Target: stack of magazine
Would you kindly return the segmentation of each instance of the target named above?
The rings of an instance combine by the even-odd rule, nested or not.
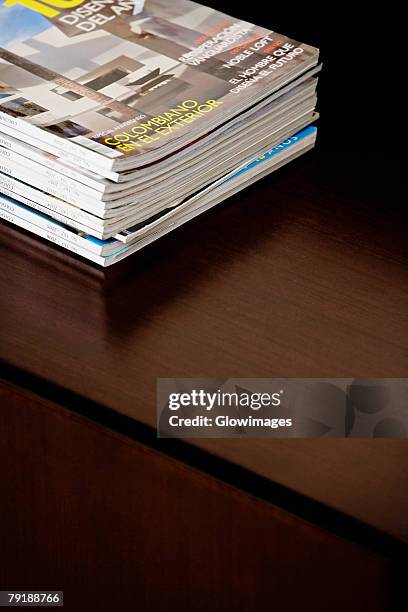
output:
[[[188,0],[68,0],[0,0],[0,113],[0,218],[105,267],[120,261],[314,147],[316,129],[310,125],[316,118],[316,87],[319,70],[318,49]]]

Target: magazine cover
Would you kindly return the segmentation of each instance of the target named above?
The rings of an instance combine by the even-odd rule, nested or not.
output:
[[[187,0],[148,0],[144,3],[137,0],[99,0],[95,2],[80,0],[0,0],[0,121],[22,132],[30,125],[99,153],[112,160],[153,151],[173,141],[218,124],[267,94],[284,81],[316,64],[318,59],[318,50],[244,21],[237,20],[215,10]]]

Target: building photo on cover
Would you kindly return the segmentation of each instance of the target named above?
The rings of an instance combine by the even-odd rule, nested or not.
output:
[[[401,116],[394,98],[397,64],[394,35],[399,16],[381,6],[364,9],[352,3],[241,3],[229,0],[0,0],[0,607],[62,608],[70,612],[260,612],[399,612],[406,609],[404,587],[408,566],[408,301],[407,220],[396,134],[401,134]]]

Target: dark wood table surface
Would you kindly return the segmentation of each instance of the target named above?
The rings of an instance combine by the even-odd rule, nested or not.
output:
[[[368,167],[362,167],[356,182],[357,157],[352,167],[341,167],[342,158],[321,148],[314,152],[114,268],[103,271],[4,224],[1,233],[1,355],[11,378],[33,375],[46,396],[46,382],[86,403],[130,417],[136,422],[154,429],[156,378],[165,377],[401,377],[407,374],[407,343],[408,331],[406,238],[403,214],[390,204],[388,188],[373,177]],[[408,457],[406,440],[195,440],[193,444],[214,456],[398,539],[408,540]],[[166,450],[172,446],[160,440],[156,447]]]

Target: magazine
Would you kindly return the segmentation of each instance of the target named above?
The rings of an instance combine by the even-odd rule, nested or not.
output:
[[[174,186],[185,191],[188,185],[194,189],[206,178],[219,171],[221,162],[225,167],[237,162],[237,158],[247,157],[249,151],[259,149],[263,142],[268,143],[278,133],[284,130],[293,132],[300,122],[311,121],[316,103],[316,97],[312,96],[294,107],[286,108],[283,114],[276,112],[271,117],[267,116],[245,131],[233,132],[228,140],[221,143],[197,161],[172,172],[163,174],[154,179],[142,182],[134,187],[111,193],[104,193],[79,183],[72,178],[64,177],[53,170],[17,153],[0,147],[0,171],[70,203],[88,210],[93,210],[100,214],[128,205],[144,205],[148,202],[152,205],[158,199],[164,199],[163,182],[167,191],[171,193]],[[242,139],[243,134],[254,134],[249,144],[243,144]],[[225,153],[225,146],[228,142],[228,149]]]
[[[142,223],[163,211],[173,208],[203,187],[211,183],[204,171],[204,179],[199,184],[196,177],[192,188],[186,181],[183,192],[180,188],[177,198],[173,193],[157,200],[154,204],[152,199],[148,199],[144,205],[136,204],[119,207],[109,210],[102,209],[100,202],[90,202],[80,208],[41,190],[37,189],[26,183],[0,173],[0,192],[12,197],[78,229],[84,231],[98,238],[108,238],[136,223]],[[261,152],[267,151],[294,134],[300,129],[308,125],[313,117],[311,116],[294,123],[289,131],[285,129],[278,131],[265,141],[261,141],[262,148],[252,149],[247,153],[252,153],[254,158]],[[216,171],[212,173],[213,181],[240,166],[240,159],[233,157],[232,164],[224,161],[216,166]],[[182,193],[187,193],[183,198]]]
[[[156,220],[142,228],[136,227],[130,228],[113,240],[101,241],[62,224],[4,195],[0,195],[0,217],[9,222],[50,241],[74,253],[103,266],[108,266],[120,261],[200,214],[262,177],[292,160],[313,147],[316,137],[317,128],[309,127],[231,173],[198,194],[160,219]]]
[[[314,147],[316,129],[309,126],[317,119],[317,86],[320,69],[318,49],[189,0],[107,0],[93,2],[82,0],[0,0],[0,218],[104,266],[116,263]]]
[[[133,193],[135,188],[161,182],[164,177],[181,173],[188,169],[193,160],[211,158],[215,152],[222,150],[227,142],[230,147],[232,139],[242,141],[243,134],[248,142],[259,137],[265,126],[282,121],[282,117],[299,112],[307,103],[314,108],[316,101],[316,91],[317,79],[309,78],[280,96],[270,98],[268,102],[239,115],[234,122],[230,122],[204,139],[199,140],[195,145],[187,148],[176,156],[171,156],[168,160],[145,169],[124,173],[121,181],[114,182],[78,167],[67,164],[55,156],[32,145],[28,142],[23,142],[10,135],[0,132],[0,156],[7,161],[12,160],[17,166],[27,166],[39,173],[53,179],[54,184],[68,186],[73,185],[79,191],[88,186],[92,189],[89,193],[98,199],[113,199],[120,194]],[[186,160],[190,163],[187,167]]]
[[[68,8],[61,8],[65,3],[54,0],[5,0],[0,7],[0,125],[11,129],[13,138],[23,141],[28,136],[38,149],[45,147],[64,162],[97,172],[102,177],[109,176],[109,172],[143,167],[177,152],[271,95],[317,66],[319,53],[315,48],[253,24],[239,20],[188,0],[146,0],[142,11],[137,0],[103,0],[95,4],[81,0],[70,0]]]

